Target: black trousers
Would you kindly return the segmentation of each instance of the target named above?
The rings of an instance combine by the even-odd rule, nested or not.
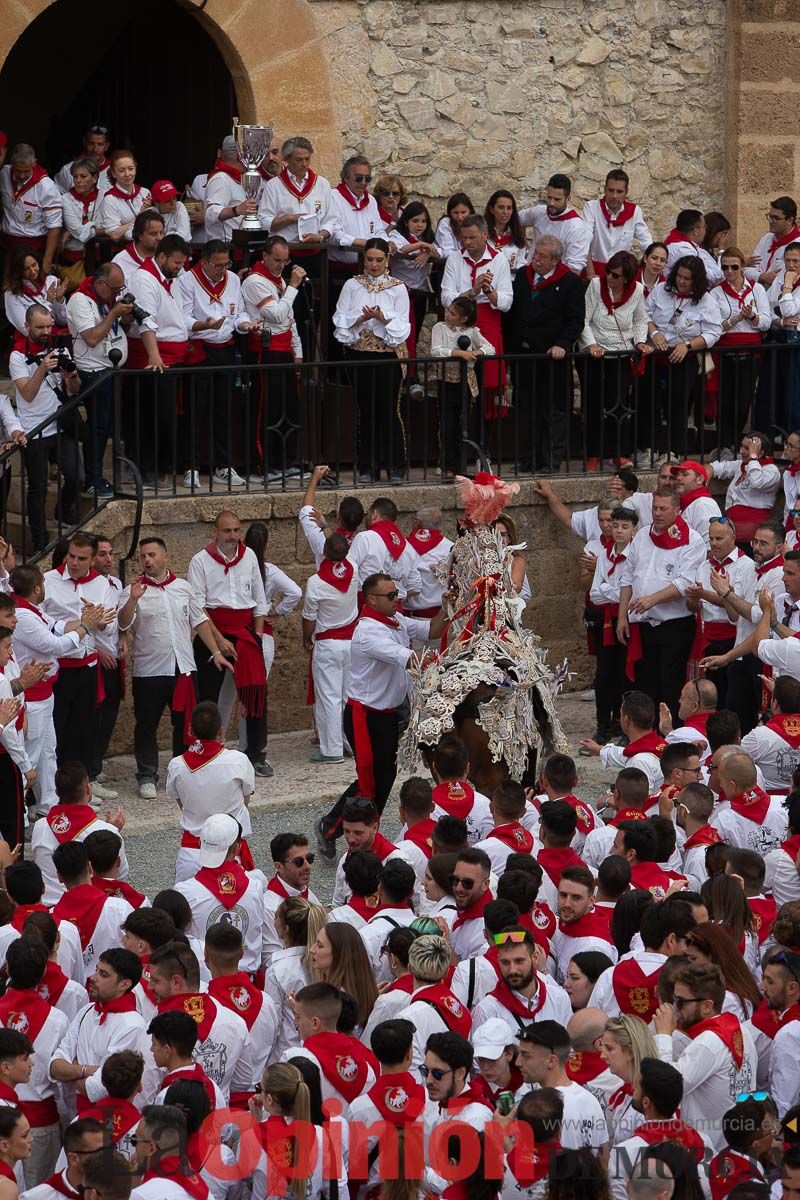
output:
[[[46,513],[49,463],[57,461],[62,477],[61,490],[60,519],[67,525],[77,518],[77,501],[82,479],[81,459],[77,441],[69,435],[54,436],[36,437],[29,441],[24,450],[24,457],[27,480],[27,512],[34,548],[41,551],[47,544]]]
[[[192,447],[191,464],[206,465],[210,470],[231,466],[229,430],[234,429],[239,419],[239,393],[234,393],[232,387],[233,371],[217,372],[204,372],[201,366],[194,378],[195,409],[193,422],[195,439],[201,443]],[[235,364],[235,346],[214,345],[203,341],[202,346],[208,365],[215,367],[223,366],[233,368]],[[200,440],[200,428],[207,430],[206,439]]]
[[[159,475],[177,473],[182,473],[190,457],[189,438],[178,438],[179,419],[177,410],[179,379],[168,367],[163,374],[155,374],[132,381],[138,383],[139,455],[139,466],[143,472]],[[183,376],[183,386],[191,388],[190,377]],[[185,417],[181,419],[182,432],[186,421]]]
[[[603,458],[629,456],[633,447],[633,426],[630,400],[631,382],[630,360],[625,356],[608,355],[597,359],[591,357],[581,358],[579,365],[579,376],[581,385],[583,434],[586,456]]]
[[[380,353],[347,350],[347,360],[356,365],[350,372],[358,419],[357,460],[361,472],[371,472],[376,481],[380,478],[381,468],[385,468],[387,476],[393,471],[405,471],[406,455],[404,432],[400,416],[400,395],[402,376],[399,360],[393,352]]]
[[[598,731],[606,733],[608,737],[612,736],[612,726],[619,721],[622,694],[630,687],[625,672],[627,647],[615,640],[614,644],[607,646],[599,644],[597,650],[595,684],[595,697],[597,725]]]
[[[218,670],[207,647],[197,638],[195,642],[194,649],[200,700],[208,700],[217,702],[226,672]],[[247,716],[246,721],[247,747],[246,752],[248,758],[254,762],[264,757],[267,744],[267,702],[265,701],[264,711],[261,717]],[[231,635],[228,639],[235,647],[237,639]]]
[[[717,690],[718,700],[717,709],[730,708],[728,701],[728,692],[729,668],[706,672],[706,678],[713,683]],[[703,657],[723,655],[735,645],[735,636],[722,641],[710,642],[703,648]]]
[[[97,485],[103,480],[103,463],[106,447],[113,431],[114,401],[114,389],[113,376],[109,375],[105,380],[84,402],[87,414],[87,427],[84,440],[83,454],[84,462],[84,475],[88,483]],[[104,372],[80,372],[82,387],[86,389]]]
[[[459,383],[443,381],[439,386],[440,431],[442,468],[447,472],[462,473],[462,442],[464,437],[470,437],[469,425],[472,405],[469,391]],[[464,412],[465,397],[467,409],[467,418],[465,427]]]
[[[719,399],[718,416],[719,446],[731,447],[736,454],[747,418],[754,401],[759,364],[757,356],[752,351],[745,352],[730,351],[719,356]]]
[[[636,687],[650,696],[658,710],[659,702],[664,701],[670,709],[675,725],[679,723],[678,707],[680,693],[685,682],[687,665],[696,630],[696,622],[693,615],[666,621],[654,626],[642,621],[640,626],[642,639],[643,657],[636,667]]]
[[[383,812],[397,774],[397,754],[399,739],[399,715],[397,711],[381,712],[366,708],[366,730],[372,757],[372,770],[374,782],[374,793],[372,797],[379,813]],[[347,704],[344,710],[343,723],[345,735],[354,752],[359,776],[345,791],[323,820],[326,836],[333,840],[341,833],[341,815],[347,802],[351,797],[362,794],[359,790],[359,777],[363,778],[363,771],[359,764],[359,757],[364,753],[364,748],[354,729],[353,711],[351,705]]]
[[[97,675],[99,666],[62,669],[54,686],[54,704],[53,719],[56,736],[56,756],[58,765],[70,761],[78,761],[91,773],[94,728],[96,719]]]
[[[122,697],[122,665],[118,662],[114,668],[106,668],[98,664],[98,669],[103,671],[105,698],[94,714],[91,762],[89,772],[90,780],[95,780],[102,770],[104,758],[114,730]]]
[[[6,841],[12,850],[18,845],[23,847],[24,837],[23,809],[24,801],[24,787],[22,773],[5,750],[0,756],[0,834]]]
[[[656,433],[656,439],[659,449],[675,453],[685,458],[689,449],[688,417],[694,412],[697,429],[702,429],[703,414],[698,411],[704,377],[700,372],[697,355],[691,353],[680,363],[669,363],[666,355],[657,357],[656,370],[660,408],[666,419],[668,429]]]
[[[567,452],[567,436],[568,414],[571,410],[571,364],[568,360],[533,359],[517,362],[513,371],[515,398],[520,420],[529,421],[532,452],[532,465],[534,470],[557,471]]]
[[[134,677],[132,681],[132,691],[134,715],[134,754],[136,762],[136,777],[138,782],[157,782],[159,765],[157,735],[158,727],[165,708],[170,710],[172,729],[172,756],[177,757],[185,751],[184,730],[184,713],[172,711],[171,704],[177,676],[154,676],[150,677]]]
[[[756,656],[747,655],[732,662],[727,669],[727,706],[739,716],[742,737],[757,725],[761,707],[761,688],[760,675],[763,671],[763,664]]]

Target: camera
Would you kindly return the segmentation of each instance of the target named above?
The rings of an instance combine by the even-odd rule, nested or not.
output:
[[[138,324],[142,324],[151,314],[145,310],[137,303],[135,298],[132,293],[128,292],[120,297],[120,301],[125,304],[131,305],[132,309],[132,315],[134,319]]]
[[[56,354],[59,360],[58,364],[58,368],[67,373],[71,373],[77,370],[75,361],[72,359],[69,346],[70,340],[69,335],[55,334],[51,338],[51,352]]]

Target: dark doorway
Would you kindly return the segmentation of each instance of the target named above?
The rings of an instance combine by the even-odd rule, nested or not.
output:
[[[139,0],[135,6],[115,6],[104,0],[56,0],[18,39],[0,71],[0,107],[10,143],[22,141],[33,143],[40,161],[53,173],[80,150],[82,131],[95,122],[110,128],[113,146],[133,149],[138,162],[138,181],[148,186],[156,179],[169,178],[181,189],[198,173],[211,168],[219,141],[231,131],[232,117],[238,111],[233,81],[219,49],[190,10],[171,0]],[[75,30],[85,31],[76,44]]]

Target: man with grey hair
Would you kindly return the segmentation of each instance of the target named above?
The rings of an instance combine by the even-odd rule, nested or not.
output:
[[[234,230],[240,228],[244,217],[255,214],[258,207],[258,201],[247,199],[241,182],[243,167],[239,157],[236,139],[230,135],[224,138],[214,166],[208,175],[205,193],[205,227],[208,239],[219,239],[226,243],[230,241]]]
[[[674,1189],[674,1181],[670,1167],[664,1160],[645,1151],[640,1156],[627,1183],[627,1193],[629,1200],[671,1200]]]
[[[51,273],[53,263],[58,247],[62,223],[61,193],[44,168],[37,163],[34,147],[21,142],[12,149],[8,162],[0,171],[0,200],[2,204],[2,243],[6,252],[13,246],[21,246],[28,253],[42,252],[42,268],[45,276]]]
[[[370,162],[362,155],[357,154],[348,158],[343,165],[340,174],[340,182],[332,192],[332,208],[336,223],[332,238],[331,262],[339,274],[354,274],[358,267],[359,253],[371,237],[386,237],[386,225],[379,212],[377,202],[368,189],[372,179]]]
[[[330,183],[313,171],[310,164],[314,149],[310,140],[296,135],[284,142],[280,150],[284,165],[276,175],[265,183],[259,198],[258,216],[263,229],[272,234],[280,233],[289,243],[300,241],[312,245],[329,241],[336,226],[336,218],[333,212]]]
[[[442,533],[443,514],[440,508],[426,507],[417,511],[407,541],[417,555],[421,589],[412,598],[406,607],[411,615],[421,618],[432,617],[440,610],[445,586],[437,576],[436,568],[449,557],[453,542]]]
[[[520,463],[519,470],[558,472],[566,451],[567,420],[572,406],[572,368],[566,357],[582,331],[585,319],[585,283],[562,262],[563,246],[557,237],[546,235],[537,240],[530,265],[515,273],[511,314],[511,352],[531,356],[516,364],[514,370],[515,403],[520,411],[520,427],[531,431],[530,458]]]
[[[449,943],[442,936],[427,934],[415,939],[409,950],[409,969],[414,980],[409,1006],[397,1013],[397,1019],[409,1020],[415,1029],[412,1046],[412,1071],[416,1072],[424,1062],[426,1045],[429,1037],[436,1033],[453,1032],[469,1039],[472,1027],[472,1019],[468,1010],[448,987],[442,982],[451,964],[451,955]]]

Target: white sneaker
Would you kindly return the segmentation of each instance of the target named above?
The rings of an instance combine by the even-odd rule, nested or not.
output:
[[[139,784],[138,791],[139,797],[146,800],[155,800],[157,797],[157,787],[152,781],[145,781]]]
[[[199,472],[195,471],[187,470],[184,476],[183,485],[186,488],[190,489],[193,487],[198,490],[201,486]]]
[[[108,781],[108,776],[103,770],[97,776],[94,782],[102,784]]]
[[[232,468],[217,468],[213,473],[213,479],[225,486],[240,487],[245,485],[245,480]]]
[[[97,797],[101,800],[108,801],[118,799],[119,793],[111,788],[100,784],[95,780],[91,785],[93,797]]]

